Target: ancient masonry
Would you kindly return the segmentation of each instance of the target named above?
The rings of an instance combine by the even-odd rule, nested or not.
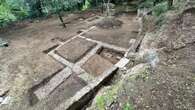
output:
[[[88,32],[97,28],[94,26],[83,31],[79,34],[64,42],[61,42],[61,45],[48,52],[47,54],[65,66],[63,70],[51,77],[51,78],[47,79],[48,81],[35,89],[33,89],[31,94],[36,98],[36,102],[31,104],[33,105],[43,100],[56,92],[61,88],[64,88],[62,92],[69,94],[63,99],[67,99],[55,108],[55,110],[59,110],[74,109],[74,107],[78,107],[87,100],[89,95],[93,94],[93,90],[94,91],[108,78],[113,75],[118,68],[122,68],[130,61],[124,57],[125,54],[128,50],[124,48],[113,45],[99,41],[87,38],[83,35]]]

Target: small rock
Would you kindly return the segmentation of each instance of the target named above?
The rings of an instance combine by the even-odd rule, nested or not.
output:
[[[3,97],[0,97],[0,103],[4,102],[3,101]]]
[[[132,46],[136,41],[136,39],[132,39],[129,41],[129,45]]]
[[[178,49],[182,48],[186,46],[186,44],[182,42],[173,42],[173,47],[174,49]]]
[[[11,99],[11,98],[12,97],[8,96],[6,97],[5,97],[1,103],[1,105],[5,105],[10,103]]]
[[[192,26],[192,29],[195,29],[195,26]]]
[[[125,57],[131,59],[135,59],[136,55],[136,53],[130,52],[129,52],[125,54]]]
[[[129,60],[130,59],[124,58],[123,58],[114,66],[120,67],[118,68],[123,68],[124,67],[128,64]]]
[[[128,70],[127,71],[127,75],[132,75],[142,73],[145,71],[147,71],[148,67],[149,68],[151,67],[147,64],[142,63],[140,64],[139,64]]]
[[[0,47],[8,47],[8,42],[0,38]]]

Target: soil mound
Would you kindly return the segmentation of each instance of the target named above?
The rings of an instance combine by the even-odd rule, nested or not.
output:
[[[120,28],[122,26],[123,22],[114,18],[105,18],[103,19],[95,25],[98,27],[104,29],[111,29]]]

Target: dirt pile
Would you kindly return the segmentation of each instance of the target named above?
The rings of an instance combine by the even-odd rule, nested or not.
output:
[[[123,22],[114,18],[110,17],[105,17],[107,18],[103,18],[102,21],[101,21],[95,25],[98,26],[99,28],[106,29],[111,29],[120,28],[122,26]]]

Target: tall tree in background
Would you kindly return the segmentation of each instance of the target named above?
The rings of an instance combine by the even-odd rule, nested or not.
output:
[[[168,0],[168,7],[170,10],[173,4],[173,0]]]
[[[42,0],[37,0],[35,5],[38,11],[40,16],[43,16],[44,15],[42,7]]]
[[[102,0],[102,12],[104,12],[104,7],[106,11],[106,16],[110,16],[110,1],[112,0]]]
[[[61,0],[52,0],[51,4],[54,8],[55,6],[55,11],[54,11],[58,16],[59,19],[62,24],[63,27],[66,28],[66,25],[61,14],[61,13],[63,10],[64,5],[63,7],[63,1]]]

